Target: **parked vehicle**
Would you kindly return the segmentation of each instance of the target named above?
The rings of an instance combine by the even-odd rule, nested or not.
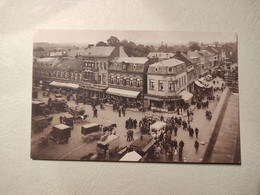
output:
[[[49,137],[55,141],[55,142],[59,144],[62,143],[67,143],[71,135],[71,127],[63,124],[58,124],[60,125],[53,126],[49,136],[51,136]]]
[[[144,134],[145,135],[142,135],[137,139],[130,145],[130,148],[135,151],[142,156],[144,156],[149,150],[156,142],[156,141],[153,137],[152,135],[148,135]]]
[[[116,154],[119,150],[119,145],[120,143],[119,136],[115,135],[110,135],[108,136],[107,136],[105,140],[101,140],[97,142],[97,150],[98,154],[105,155],[109,150],[109,153],[114,154]]]
[[[64,118],[65,116],[64,120],[64,124],[70,126],[73,130],[74,122],[74,118],[71,114],[67,113],[64,113]]]
[[[96,123],[92,123],[85,125],[81,127],[81,129],[82,139],[86,142],[91,142],[95,140],[99,140],[101,137],[102,133],[102,129],[100,125]]]
[[[67,111],[67,107],[68,108],[66,100],[62,98],[57,98],[51,102],[52,108],[54,110],[59,113],[59,112],[63,112]]]
[[[48,108],[45,104],[45,103],[39,100],[33,100],[32,103],[32,116],[45,115],[51,114],[50,113],[50,109],[48,109]]]
[[[48,127],[50,124],[53,118],[54,117],[48,116],[34,116],[36,117],[32,117],[32,130],[35,132],[42,132],[44,128]]]

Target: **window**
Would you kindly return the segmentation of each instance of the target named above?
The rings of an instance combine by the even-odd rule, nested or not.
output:
[[[158,89],[159,91],[163,91],[163,87],[164,89],[163,85],[163,81],[160,81],[159,79],[158,84]]]
[[[107,67],[107,65],[105,61],[104,63],[104,69],[108,68]]]
[[[184,75],[184,85],[186,85],[186,75]]]
[[[149,82],[149,86],[150,90],[154,90],[154,80],[150,79]]]
[[[179,81],[179,88],[181,88],[181,79],[180,77],[178,83]]]
[[[182,88],[184,85],[184,77],[182,75]]]
[[[133,78],[130,78],[130,80],[129,85],[132,86],[133,86]]]
[[[126,77],[124,77],[123,80],[123,85],[126,86]]]
[[[138,65],[134,64],[133,69],[136,70],[137,70],[137,66]]]
[[[120,82],[120,78],[121,77],[117,76],[116,81],[116,82],[119,86]]]
[[[99,85],[101,82],[101,75],[99,73],[98,77],[98,81],[97,81]]]
[[[100,69],[103,69],[103,66],[101,61],[100,64]]]
[[[137,79],[137,87],[140,87],[140,79]]]
[[[173,81],[170,81],[169,84],[169,92],[174,92],[175,90],[175,85]]]
[[[114,78],[115,77],[111,76],[111,84],[114,84]]]
[[[126,64],[124,62],[122,65],[122,70],[126,70]]]
[[[102,79],[103,85],[106,85],[106,74],[104,72],[102,75]]]

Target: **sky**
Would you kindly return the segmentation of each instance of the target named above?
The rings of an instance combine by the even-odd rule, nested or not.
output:
[[[148,44],[161,44],[161,42],[168,44],[186,44],[191,41],[195,41],[201,43],[225,42],[236,42],[236,34],[228,32],[188,32],[166,31],[121,31],[99,30],[36,30],[34,33],[34,42],[62,43],[78,43],[95,44],[100,41],[106,42],[107,39],[112,36],[116,36],[120,40],[125,39],[129,41],[134,41],[135,43]]]

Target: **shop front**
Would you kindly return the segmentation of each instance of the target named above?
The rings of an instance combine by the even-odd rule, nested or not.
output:
[[[70,83],[66,83],[54,81],[53,81],[49,84],[50,88],[50,91],[54,92],[58,92],[62,94],[70,93],[72,94],[76,94],[78,90],[79,86],[78,84]]]
[[[122,104],[127,103],[129,107],[137,107],[141,106],[140,95],[140,91],[124,90],[125,89],[111,88],[111,87],[106,90],[107,97],[109,102],[111,103],[115,101],[120,103]]]
[[[96,104],[96,105],[100,103],[100,100],[103,100],[101,101],[106,102],[106,95],[105,90],[106,92],[107,87],[101,87],[95,86],[92,84],[81,84],[79,90],[80,91],[79,94],[84,100],[85,98],[87,102],[90,102]]]
[[[145,95],[145,103],[146,101],[148,106],[151,110],[158,111],[166,112],[171,111],[175,111],[177,108],[178,107],[182,105],[182,100],[180,95],[173,96],[169,97],[161,97],[149,95]]]

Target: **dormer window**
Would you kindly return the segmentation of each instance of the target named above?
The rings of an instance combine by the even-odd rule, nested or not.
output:
[[[137,70],[137,64],[134,64],[133,69],[136,70]]]
[[[158,70],[158,68],[156,67],[154,69],[156,73]]]

